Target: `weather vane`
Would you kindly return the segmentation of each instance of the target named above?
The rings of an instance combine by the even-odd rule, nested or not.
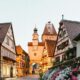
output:
[[[62,13],[62,21],[64,19],[64,15]]]

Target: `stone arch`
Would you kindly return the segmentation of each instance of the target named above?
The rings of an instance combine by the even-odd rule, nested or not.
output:
[[[32,65],[32,74],[38,73],[39,72],[40,64],[38,63],[32,63],[31,67]]]

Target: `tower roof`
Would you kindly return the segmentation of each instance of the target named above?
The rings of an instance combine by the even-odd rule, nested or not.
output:
[[[47,35],[52,34],[53,35],[57,34],[53,24],[49,21],[48,22],[45,26],[43,33],[43,35]]]
[[[36,32],[38,31],[36,27],[34,29],[34,33],[38,33]]]

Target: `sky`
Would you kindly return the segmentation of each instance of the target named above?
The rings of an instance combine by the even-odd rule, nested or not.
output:
[[[9,22],[11,22],[13,27],[14,33],[16,44],[17,45],[21,45],[24,50],[28,52],[28,48],[27,46],[28,42],[31,42],[32,40],[33,28],[34,30],[35,24],[38,29],[39,39],[40,42],[41,40],[41,35],[44,29],[45,25],[48,21],[50,21],[54,24],[56,31],[58,31],[59,23],[62,18],[62,14],[64,14],[64,19],[71,20],[80,21],[80,0],[0,0],[0,23]]]

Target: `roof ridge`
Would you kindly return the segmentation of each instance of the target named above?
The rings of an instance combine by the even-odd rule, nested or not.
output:
[[[1,22],[0,24],[4,24],[11,23],[13,22]]]
[[[59,22],[63,22],[66,21],[64,22],[76,23],[80,24],[80,21],[68,20],[62,20]]]

